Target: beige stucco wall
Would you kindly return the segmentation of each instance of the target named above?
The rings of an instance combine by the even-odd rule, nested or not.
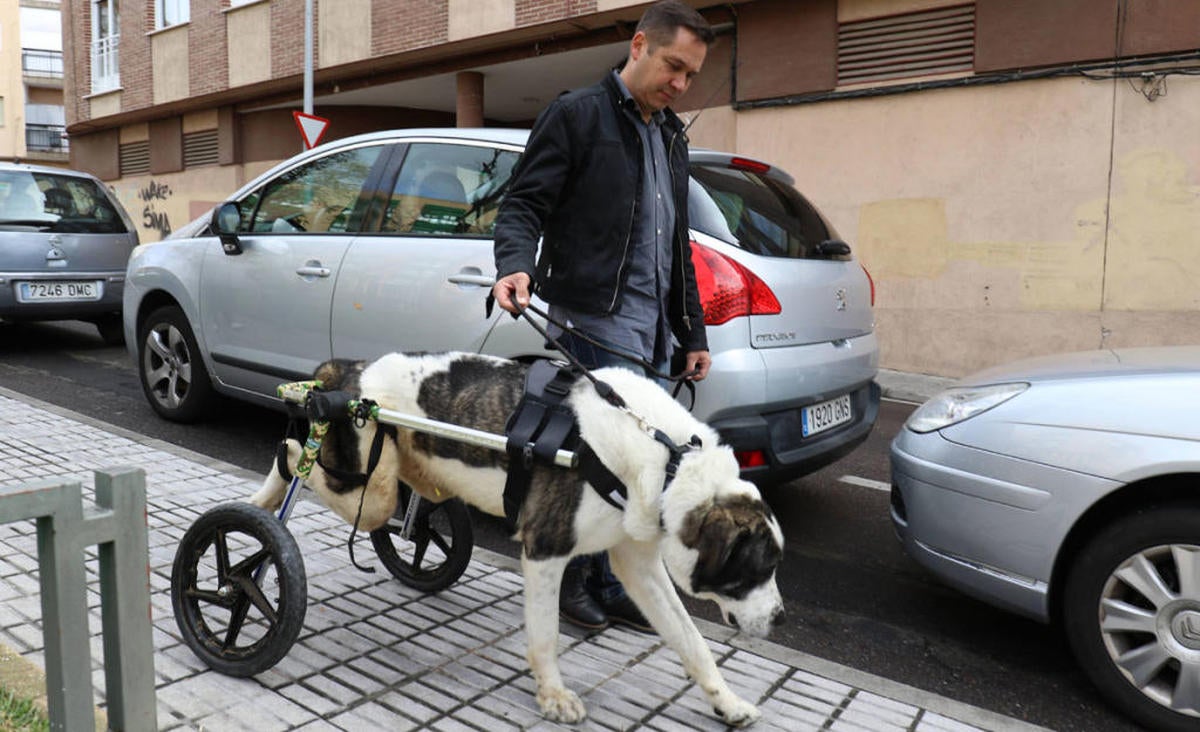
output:
[[[245,182],[271,165],[264,163],[242,166],[207,166],[170,174],[131,176],[112,182],[111,187],[135,224],[141,243],[158,241],[167,233],[181,227],[218,203],[225,200]]]
[[[515,0],[448,0],[448,40],[453,41],[512,29],[515,25]]]
[[[953,376],[1017,357],[1072,349],[1200,341],[1200,182],[1200,80],[1172,76],[1169,94],[1151,103],[1125,83],[1068,78],[956,89],[739,112],[735,120],[737,150],[782,165],[796,176],[797,186],[823,210],[875,278],[878,294],[876,311],[883,367]],[[692,139],[709,132],[703,117]],[[1110,152],[1112,157],[1112,195],[1109,199]]]
[[[183,25],[156,32],[151,36],[151,52],[153,75],[153,104],[160,104],[188,97],[190,83],[188,37],[188,24]]]
[[[370,58],[372,37],[371,14],[372,0],[339,0],[336,4],[329,3],[318,5],[319,67],[325,67]]]
[[[271,79],[271,19],[269,2],[230,9],[226,14],[229,87],[235,87]]]
[[[21,70],[21,55],[19,9],[18,0],[0,0],[0,97],[3,101],[0,113],[0,158],[9,159],[25,155],[24,129],[24,88]]]

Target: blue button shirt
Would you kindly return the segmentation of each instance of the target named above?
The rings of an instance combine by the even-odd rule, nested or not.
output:
[[[550,317],[574,326],[593,338],[629,352],[656,365],[664,364],[672,351],[672,335],[666,313],[670,281],[675,210],[669,161],[662,135],[663,113],[655,112],[648,123],[643,120],[639,108],[615,70],[614,75],[624,96],[622,107],[639,132],[643,159],[640,195],[630,237],[631,254],[626,285],[621,291],[617,311],[612,314],[589,314],[554,305],[550,307]],[[552,325],[550,332],[555,338],[560,331]]]

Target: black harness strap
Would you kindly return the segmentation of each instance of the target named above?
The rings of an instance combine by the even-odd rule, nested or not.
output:
[[[535,462],[553,465],[557,451],[577,440],[578,433],[573,412],[563,403],[579,374],[565,364],[547,360],[539,360],[531,364],[526,376],[524,394],[510,418],[506,427],[507,440],[506,451],[510,459],[503,499],[505,515],[511,526],[515,528],[521,507],[527,497],[532,478],[532,470]]]

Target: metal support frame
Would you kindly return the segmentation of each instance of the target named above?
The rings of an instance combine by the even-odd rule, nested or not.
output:
[[[108,724],[114,730],[155,730],[157,725],[150,606],[147,511],[144,471],[122,467],[111,472],[95,471],[95,507],[84,508],[80,483],[45,481],[0,488],[0,524],[36,519],[49,723],[52,730],[82,730],[95,728],[95,706],[91,674],[85,556],[86,547],[97,544]]]

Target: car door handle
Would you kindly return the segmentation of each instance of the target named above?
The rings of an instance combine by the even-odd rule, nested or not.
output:
[[[495,283],[495,278],[492,276],[484,275],[478,270],[471,268],[459,272],[449,277],[448,281],[455,284],[460,284],[492,287]]]
[[[331,274],[331,269],[326,267],[320,266],[307,265],[301,267],[296,270],[296,273],[304,277],[329,277]]]

